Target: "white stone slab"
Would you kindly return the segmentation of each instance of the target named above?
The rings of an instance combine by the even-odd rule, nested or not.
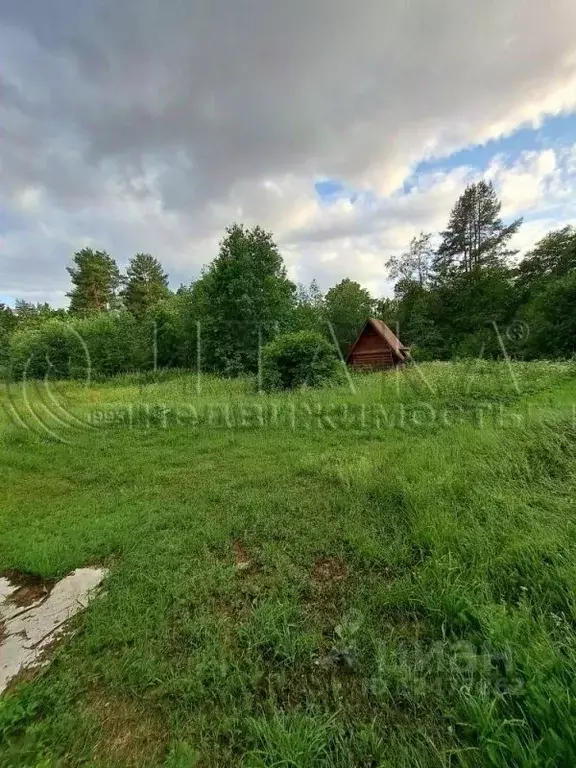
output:
[[[11,679],[17,675],[21,670],[38,664],[43,653],[52,641],[65,630],[68,621],[87,606],[95,591],[107,574],[107,570],[100,568],[82,568],[74,571],[56,584],[46,597],[38,600],[28,606],[17,606],[10,602],[10,597],[20,588],[5,578],[0,578],[0,621],[2,621],[4,638],[0,646],[0,694],[4,691]]]

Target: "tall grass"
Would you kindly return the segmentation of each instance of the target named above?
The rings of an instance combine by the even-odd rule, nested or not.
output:
[[[3,393],[31,430],[7,424],[0,453],[8,495],[0,514],[0,568],[17,568],[54,578],[88,562],[105,561],[111,569],[105,596],[94,602],[48,668],[0,702],[1,765],[288,766],[570,766],[575,760],[576,568],[574,370],[573,364],[430,364],[397,374],[360,376],[337,388],[271,396],[257,393],[254,380],[222,380],[181,373],[146,382],[126,377],[87,387],[62,381],[53,391],[79,422],[48,422],[58,441],[33,426],[21,392]],[[163,408],[183,409],[192,404],[198,411],[231,405],[234,420],[162,419]],[[301,420],[242,421],[240,411],[276,406],[295,409]],[[400,407],[428,418],[383,421],[382,411]],[[95,421],[94,412],[115,413],[130,406],[137,417],[129,424],[114,418]],[[373,406],[381,422],[351,420],[351,410]],[[45,390],[38,389],[28,400],[46,405]]]

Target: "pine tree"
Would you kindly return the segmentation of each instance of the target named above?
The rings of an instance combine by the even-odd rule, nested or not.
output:
[[[121,282],[121,277],[115,260],[104,251],[96,251],[86,248],[74,254],[73,258],[74,266],[67,267],[73,286],[72,290],[66,295],[70,298],[70,314],[88,314],[92,312],[102,312],[115,308],[118,303],[117,293]]]
[[[15,304],[15,317],[20,328],[25,325],[28,327],[41,325],[46,320],[58,318],[62,319],[66,317],[66,310],[61,308],[57,309],[53,308],[46,302],[31,303],[21,299],[16,299]]]
[[[142,317],[159,302],[169,296],[168,275],[163,271],[162,266],[158,259],[149,254],[143,253],[138,253],[131,260],[127,269],[125,284],[121,292],[125,307],[136,317]]]
[[[434,265],[438,277],[443,278],[455,273],[473,274],[482,268],[504,266],[507,258],[515,252],[507,248],[509,240],[518,231],[523,219],[518,219],[508,226],[504,225],[500,217],[501,205],[491,182],[482,180],[477,183],[468,186],[455,205],[451,213],[447,230],[442,233],[442,239]]]

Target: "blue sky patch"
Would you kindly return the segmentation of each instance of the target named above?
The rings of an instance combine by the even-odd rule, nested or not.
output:
[[[540,151],[550,148],[555,148],[576,142],[576,114],[548,118],[539,129],[523,128],[504,138],[490,141],[483,145],[477,145],[465,148],[447,157],[424,161],[418,164],[414,171],[414,175],[440,171],[449,171],[462,166],[468,166],[483,171],[487,169],[495,155],[502,154],[511,161],[515,161],[524,151]]]
[[[370,207],[378,202],[378,198],[375,193],[369,190],[360,190],[354,189],[346,185],[342,181],[335,179],[324,179],[315,183],[315,190],[320,200],[324,204],[329,205],[339,200],[349,200],[352,204],[364,207]]]
[[[403,184],[402,192],[407,195],[416,185],[418,177],[427,174],[450,171],[460,167],[468,167],[481,172],[486,171],[496,155],[503,155],[511,165],[526,151],[541,151],[548,148],[555,149],[568,146],[576,142],[576,114],[548,118],[539,129],[525,128],[519,129],[509,136],[496,140],[492,140],[483,145],[469,146],[448,156],[420,162]],[[344,198],[367,207],[378,200],[372,192],[365,190],[360,191],[352,189],[339,179],[326,178],[315,183],[315,190],[322,203],[328,205]]]
[[[343,197],[347,197],[353,194],[341,181],[334,179],[323,179],[315,183],[315,190],[322,202],[329,203],[334,201]]]

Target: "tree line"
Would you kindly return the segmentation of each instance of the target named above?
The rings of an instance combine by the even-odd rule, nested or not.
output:
[[[416,359],[449,359],[457,357],[496,357],[504,353],[529,359],[570,357],[575,353],[576,323],[576,230],[569,226],[550,233],[519,261],[509,243],[523,222],[503,223],[500,202],[491,183],[482,181],[467,187],[454,206],[445,230],[439,234],[421,233],[413,238],[406,252],[385,262],[390,277],[395,280],[394,298],[375,298],[356,281],[346,278],[323,294],[315,280],[308,287],[290,282],[281,254],[270,232],[233,223],[225,232],[217,255],[196,280],[172,292],[160,260],[147,253],[135,254],[123,275],[113,257],[104,251],[86,248],[75,253],[68,271],[71,282],[68,310],[18,300],[14,309],[0,304],[0,365],[14,376],[84,375],[89,358],[93,374],[109,375],[126,371],[165,367],[194,367],[200,361],[203,369],[231,375],[256,371],[261,347],[284,332],[314,331],[325,335],[345,353],[369,315],[380,317],[395,330]]]
[[[452,210],[446,230],[437,235],[437,246],[433,247],[433,235],[425,232],[413,238],[405,254],[386,262],[391,274],[396,280],[394,299],[380,302],[380,313],[384,320],[396,324],[402,331],[404,342],[409,344],[421,359],[449,359],[455,357],[496,357],[504,353],[528,359],[572,357],[576,351],[576,228],[569,226],[550,232],[520,260],[509,243],[522,224],[521,218],[505,225],[501,217],[501,204],[491,182],[481,181],[467,187]]]

